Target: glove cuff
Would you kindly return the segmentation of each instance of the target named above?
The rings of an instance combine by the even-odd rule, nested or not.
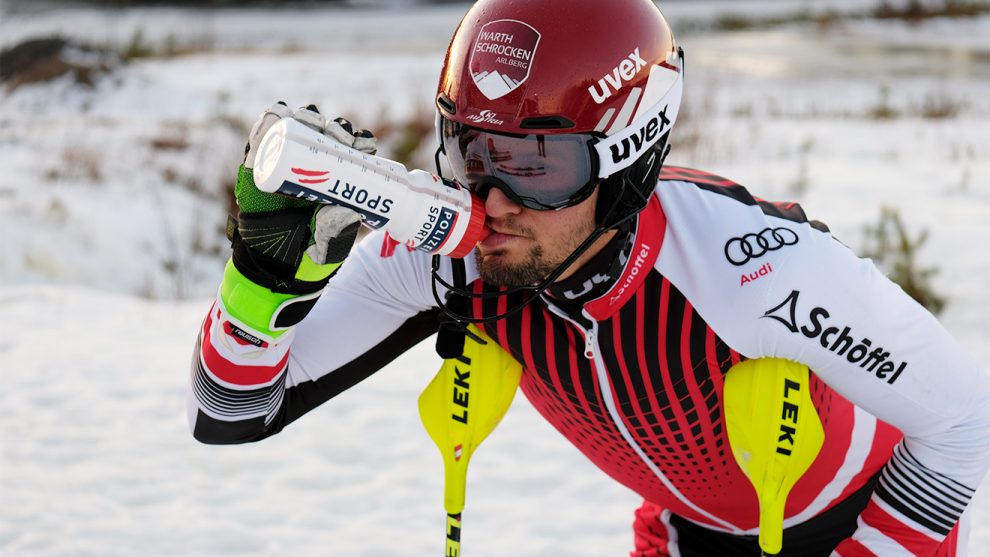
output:
[[[323,287],[306,294],[300,294],[276,292],[253,281],[240,272],[232,257],[226,265],[220,291],[220,298],[227,311],[233,318],[252,329],[269,337],[273,340],[277,339],[306,316],[315,304],[322,293]],[[301,272],[326,274],[320,283],[325,284],[327,279],[340,264],[317,265],[306,255],[300,268]]]

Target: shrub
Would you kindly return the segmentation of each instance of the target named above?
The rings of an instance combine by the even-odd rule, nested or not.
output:
[[[910,296],[934,314],[938,314],[945,308],[946,298],[935,293],[930,281],[938,271],[935,267],[922,268],[918,260],[918,251],[928,239],[928,230],[924,229],[913,240],[909,235],[897,209],[883,206],[877,225],[865,227],[866,245],[862,254],[874,260],[878,267],[882,270]]]

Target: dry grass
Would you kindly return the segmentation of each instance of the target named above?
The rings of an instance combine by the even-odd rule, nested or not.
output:
[[[925,228],[913,238],[909,235],[898,210],[888,207],[883,207],[877,225],[865,226],[866,243],[862,255],[871,258],[888,276],[894,282],[919,303],[934,314],[939,314],[946,306],[946,298],[936,293],[931,283],[931,278],[939,272],[935,267],[923,268],[919,262],[918,251],[928,241],[929,231]]]
[[[921,0],[910,0],[905,3],[893,3],[888,0],[881,0],[869,14],[873,17],[879,19],[898,19],[910,22],[918,22],[937,17],[952,17],[956,18],[969,17],[974,17],[990,13],[990,3],[984,1],[962,0],[943,0],[939,2],[925,2]]]
[[[63,149],[54,164],[46,169],[42,175],[48,180],[57,181],[80,181],[101,182],[103,178],[103,152],[97,150],[79,146],[70,146]]]
[[[149,144],[153,150],[160,151],[183,151],[189,148],[189,144],[188,140],[183,134],[173,134],[171,135],[165,135],[150,139]]]
[[[920,109],[920,113],[923,118],[942,120],[956,118],[965,107],[965,103],[943,91],[941,91],[927,94]]]
[[[378,140],[380,150],[390,158],[405,165],[409,169],[423,166],[424,161],[418,160],[416,156],[427,143],[431,144],[435,143],[434,118],[434,113],[424,107],[430,104],[414,103],[416,108],[410,116],[404,119],[398,120],[390,119],[386,108],[380,112],[378,121],[372,130]]]

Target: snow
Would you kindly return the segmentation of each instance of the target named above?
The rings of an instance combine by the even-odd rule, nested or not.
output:
[[[228,248],[222,234],[228,188],[252,118],[273,100],[314,103],[372,129],[430,108],[445,44],[465,5],[395,9],[114,10],[70,8],[33,13],[0,13],[0,47],[56,31],[102,43],[127,44],[141,28],[145,41],[159,47],[169,40],[199,47],[188,55],[136,61],[84,89],[67,79],[0,92],[0,233],[5,240],[0,266],[0,375],[0,556],[439,555],[443,541],[441,462],[416,414],[416,399],[439,365],[427,342],[365,382],[263,443],[232,447],[202,446],[190,438],[185,421],[186,380],[196,330],[217,286]],[[909,25],[856,20],[827,30],[806,26],[679,36],[687,52],[686,102],[670,162],[703,168],[738,180],[766,199],[795,199],[851,247],[863,246],[863,225],[875,223],[883,205],[897,207],[913,233],[930,230],[921,264],[939,267],[935,288],[950,299],[941,321],[980,361],[990,361],[990,255],[981,245],[990,221],[990,41],[990,17]],[[467,555],[620,556],[630,548],[630,523],[637,499],[592,467],[520,398],[472,461],[463,539]],[[807,2],[705,2],[671,2],[665,10],[673,22],[712,17],[725,8],[768,14],[802,8]],[[990,557],[990,486],[987,480],[974,501],[970,556]],[[959,115],[938,121],[921,117],[926,105],[940,100],[957,106]],[[881,104],[901,114],[890,121],[866,117]],[[832,1],[829,5],[856,10],[861,2]]]

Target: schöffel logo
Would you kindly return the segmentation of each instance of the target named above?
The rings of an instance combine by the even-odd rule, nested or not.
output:
[[[587,89],[597,104],[601,104],[607,100],[614,92],[618,92],[626,81],[631,81],[640,70],[647,65],[646,61],[640,57],[640,50],[638,47],[632,52],[607,74],[598,80],[597,88],[594,84]]]
[[[669,128],[671,122],[666,113],[669,106],[665,105],[656,115],[629,137],[625,137],[617,144],[613,144],[609,146],[612,162],[619,166],[624,161],[637,158],[660,136]]]
[[[632,267],[629,269],[628,274],[620,287],[616,289],[614,294],[610,297],[609,302],[611,304],[615,303],[623,294],[627,288],[631,286],[636,277],[641,271],[652,248],[649,244],[641,244],[640,252],[636,256]]]
[[[808,314],[806,325],[799,325],[797,320],[799,291],[793,290],[783,302],[765,312],[762,318],[772,319],[784,325],[791,333],[800,334],[810,339],[818,339],[820,345],[826,349],[867,371],[890,384],[894,383],[906,368],[907,362],[903,361],[898,364],[890,359],[891,353],[879,345],[875,346],[872,339],[864,337],[856,341],[850,326],[826,326],[831,313],[823,307],[813,307]]]
[[[529,77],[532,64],[540,38],[540,33],[526,23],[514,20],[497,20],[484,25],[481,29],[473,47],[469,64],[470,73],[476,86],[488,99],[493,100],[501,97],[516,89]]]
[[[739,237],[734,237],[727,241],[724,247],[724,255],[728,262],[736,266],[741,266],[770,252],[798,243],[799,239],[798,235],[790,229],[782,227],[772,228],[768,227],[757,233],[749,233]]]

